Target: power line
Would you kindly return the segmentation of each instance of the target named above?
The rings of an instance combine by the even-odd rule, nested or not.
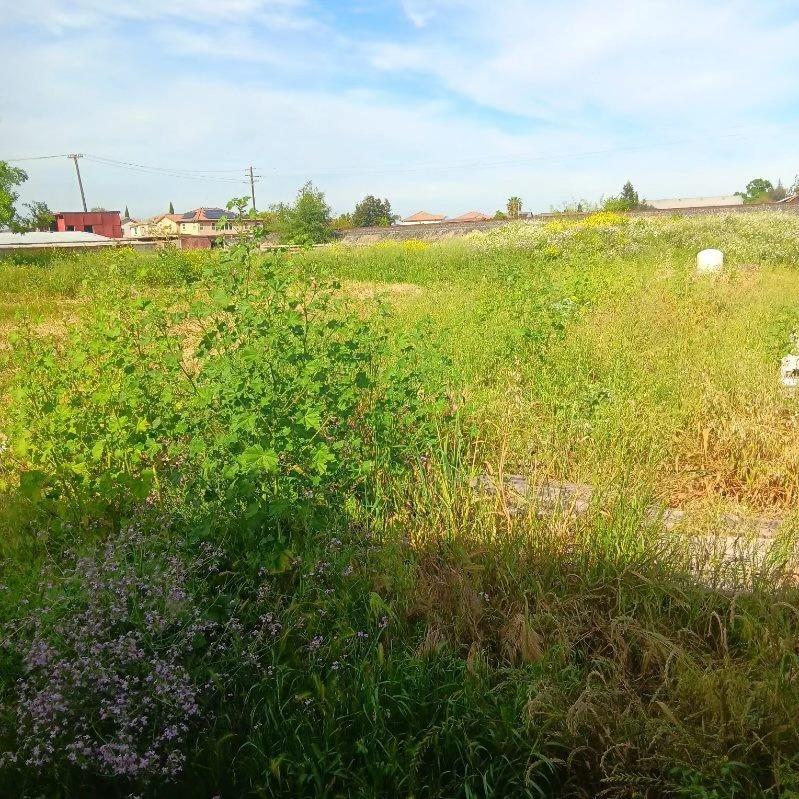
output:
[[[142,163],[124,161],[93,155],[89,155],[92,159],[98,161],[119,166],[124,166],[155,171],[174,173],[199,174],[203,175],[212,174],[234,173],[238,174],[242,171],[240,168],[232,169],[186,169],[175,167],[164,167],[141,164]]]
[[[86,154],[81,156],[90,161],[104,165],[164,175],[179,179],[200,180],[204,182],[209,181],[242,185],[247,182],[244,178],[220,177],[222,173],[232,173],[241,174],[241,169],[221,170],[185,170],[178,168],[167,168],[151,166],[133,162],[122,161]],[[1,159],[10,163],[65,158],[72,158],[72,154],[58,154],[23,158]]]
[[[50,155],[30,157],[1,159],[8,163],[19,162],[42,160],[60,158],[69,157],[69,154],[60,154],[56,155]]]
[[[205,182],[212,182],[234,184],[241,184],[246,183],[245,177],[237,178],[222,177],[210,171],[206,172],[199,171],[195,173],[176,169],[169,169],[113,160],[90,155],[86,155],[87,160],[97,163],[118,168],[154,174],[160,174],[179,179],[198,180]],[[241,174],[241,168],[234,171]]]
[[[742,130],[700,137],[641,142],[592,150],[526,157],[518,156],[498,159],[482,158],[463,159],[454,161],[410,164],[406,161],[390,165],[382,164],[369,167],[361,163],[354,165],[343,165],[332,168],[321,168],[305,167],[296,171],[276,170],[270,171],[271,176],[313,175],[319,177],[429,173],[465,169],[474,170],[547,163],[553,163],[598,157],[619,153],[672,147],[699,142],[707,143],[753,137],[762,135],[762,130],[742,129]],[[179,179],[209,181],[240,185],[249,183],[254,194],[254,183],[262,176],[250,174],[251,169],[188,169],[156,166],[86,154],[86,159],[99,164],[163,175]],[[4,160],[11,162],[18,162],[70,157],[61,154]],[[783,131],[797,127],[796,125],[782,126]],[[243,175],[239,178],[225,176],[234,174]]]

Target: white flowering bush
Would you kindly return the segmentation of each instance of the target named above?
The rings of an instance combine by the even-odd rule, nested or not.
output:
[[[690,216],[627,217],[617,214],[599,213],[580,220],[554,219],[549,221],[517,222],[484,231],[474,231],[466,237],[471,244],[483,248],[515,248],[539,250],[555,256],[567,253],[572,257],[586,252],[601,253],[603,258],[630,254],[646,249],[667,247],[671,249],[697,251],[709,247],[721,248],[732,262],[742,264],[768,262],[790,263],[799,260],[799,215],[787,212],[758,213],[725,213]]]

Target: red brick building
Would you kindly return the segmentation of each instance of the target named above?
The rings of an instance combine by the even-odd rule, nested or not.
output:
[[[122,238],[120,211],[98,211],[96,212],[57,212],[53,214],[55,219],[53,227],[54,231],[82,231],[92,233],[111,238]]]

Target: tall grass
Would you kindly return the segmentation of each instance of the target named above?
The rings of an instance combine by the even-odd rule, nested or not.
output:
[[[0,787],[19,796],[582,797],[788,797],[799,795],[799,622],[794,539],[799,453],[795,436],[798,400],[778,387],[778,363],[799,323],[799,225],[793,216],[629,221],[602,214],[585,222],[510,226],[452,244],[403,243],[353,249],[336,245],[274,261],[274,257],[115,253],[1,266],[7,329],[24,335],[7,346],[2,381],[23,397],[51,384],[34,413],[7,394],[2,429],[18,438],[20,419],[31,413],[28,449],[3,450],[0,521],[5,645],[1,657]],[[722,547],[697,564],[690,533],[714,533],[719,512],[731,510],[786,518],[780,545],[766,562],[724,564]],[[472,477],[484,473],[589,483],[597,489],[585,515],[518,508],[502,490],[489,496],[474,490]],[[184,714],[163,694],[131,740],[120,738],[148,698],[142,682],[167,663],[171,680],[200,710]],[[106,707],[106,689],[75,678],[74,690],[52,698],[83,658],[105,679],[128,679],[118,717]],[[650,513],[653,501],[696,510],[693,524],[666,536]],[[725,249],[729,268],[715,279],[697,279],[692,258],[703,245]],[[319,469],[317,425],[345,460]],[[271,369],[291,378],[277,402],[267,390]],[[25,331],[25,321],[62,321],[66,300],[74,302],[68,323]],[[86,752],[73,738],[88,718],[94,726]],[[380,381],[372,385],[361,363],[378,358]],[[316,396],[329,427],[305,407]],[[142,471],[157,464],[158,491]],[[373,305],[383,293],[389,314]]]

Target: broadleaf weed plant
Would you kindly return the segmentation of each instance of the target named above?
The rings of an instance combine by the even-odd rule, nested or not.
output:
[[[385,323],[386,307],[377,304],[370,310],[356,309],[341,293],[339,284],[311,272],[301,259],[258,252],[258,239],[245,239],[208,264],[201,278],[164,298],[137,296],[113,286],[90,319],[59,342],[19,335],[14,341],[9,447],[23,493],[50,514],[76,525],[92,517],[115,529],[131,508],[142,502],[187,504],[196,518],[199,506],[223,515],[243,516],[255,524],[307,519],[323,508],[338,507],[380,484],[381,479],[435,442],[437,422],[444,408],[443,391],[429,377],[440,379],[443,366],[418,334],[391,332]]]

